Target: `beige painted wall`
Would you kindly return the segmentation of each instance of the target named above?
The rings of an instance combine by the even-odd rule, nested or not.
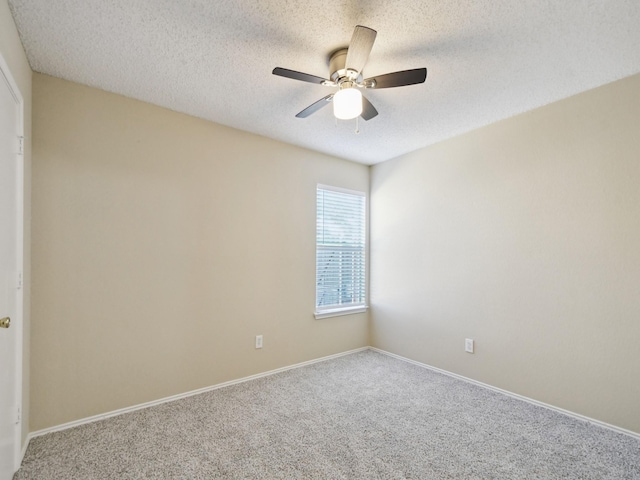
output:
[[[368,191],[369,168],[201,120],[126,98],[44,75],[34,73],[33,236],[32,431],[43,428],[367,345],[369,336],[366,313],[317,321],[313,317],[315,297],[315,190],[317,183]],[[253,342],[256,334],[264,334],[264,349],[256,350]]]
[[[371,342],[376,347],[483,382],[640,433],[640,163],[640,76],[635,76],[463,135],[372,168],[371,190]],[[476,354],[464,353],[464,338],[476,339]]]
[[[24,254],[24,274],[23,296],[24,300],[23,319],[23,377],[22,400],[22,441],[24,445],[29,429],[29,367],[30,350],[29,346],[30,314],[30,293],[31,235],[30,220],[31,198],[31,109],[32,96],[31,92],[32,72],[27,60],[6,0],[0,0],[0,52],[8,66],[22,96],[24,103],[24,119],[25,153],[23,157],[24,165],[24,244],[23,248]]]

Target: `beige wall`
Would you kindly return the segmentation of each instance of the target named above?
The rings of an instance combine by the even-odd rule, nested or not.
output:
[[[363,314],[316,321],[313,316],[315,297],[315,189],[317,183],[368,191],[369,168],[183,115],[144,103],[44,75],[34,73],[33,263],[32,412],[31,429],[35,430],[363,346],[368,344],[367,315]],[[264,335],[264,348],[256,351],[253,340],[258,333]]]
[[[28,63],[6,0],[0,0],[0,52],[8,65],[11,73],[23,98],[24,104],[24,121],[25,153],[23,157],[24,165],[24,247],[24,278],[23,293],[24,299],[23,322],[23,378],[22,401],[22,441],[25,442],[29,429],[29,359],[30,295],[31,231],[30,227],[31,189],[31,92],[32,72]]]
[[[32,405],[31,431],[225,381],[370,344],[399,354],[640,433],[640,355],[634,341],[640,337],[640,188],[640,142],[636,132],[640,119],[639,75],[467,134],[372,168],[371,329],[366,314],[313,321],[315,183],[368,190],[368,168],[54,78],[34,75],[34,125]],[[476,339],[476,354],[463,353],[464,337]],[[254,335],[265,335],[265,349],[253,349]],[[3,55],[11,42],[0,36]]]
[[[371,190],[371,339],[373,346],[640,433],[640,143],[640,76],[635,76],[463,135],[372,168]],[[476,354],[464,353],[464,337],[476,339]]]

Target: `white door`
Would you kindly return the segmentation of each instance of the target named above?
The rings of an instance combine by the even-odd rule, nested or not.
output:
[[[18,240],[21,236],[21,219],[18,210],[22,205],[21,169],[18,138],[21,128],[21,105],[9,80],[4,62],[0,57],[0,127],[0,480],[10,480],[15,470],[19,447],[18,390],[20,376],[18,372],[20,349],[17,344],[21,341],[20,329],[21,301],[19,289],[18,272],[21,253],[21,247]]]

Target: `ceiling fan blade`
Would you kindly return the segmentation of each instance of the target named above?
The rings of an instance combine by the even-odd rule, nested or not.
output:
[[[366,79],[362,82],[370,88],[389,88],[423,83],[426,79],[427,73],[427,68],[415,69],[395,72]],[[372,86],[368,86],[371,82]]]
[[[304,109],[295,116],[298,118],[305,118],[309,116],[319,110],[326,105],[332,101],[334,94],[330,94],[312,104]]]
[[[272,74],[284,77],[316,84],[323,84],[323,82],[331,82],[328,80],[323,78],[308,74],[300,72],[278,67],[276,67],[272,72]]]
[[[367,121],[373,118],[378,115],[378,112],[368,99],[366,97],[362,96],[363,108],[361,115],[362,118]]]
[[[375,30],[359,25],[355,27],[355,28],[347,53],[345,64],[345,68],[348,70],[353,70],[359,74],[363,69],[367,61],[375,40],[377,33]]]

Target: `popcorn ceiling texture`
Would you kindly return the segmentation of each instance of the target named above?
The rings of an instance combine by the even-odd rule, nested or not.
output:
[[[327,0],[320,2],[281,0],[252,1],[168,0],[8,0],[33,70],[131,97],[233,127],[366,164],[374,164],[476,128],[640,72],[640,2],[636,0],[545,0],[410,1],[402,2]],[[365,71],[365,77],[411,68],[428,67],[426,84],[365,93],[381,114],[368,122],[360,121],[361,134],[355,135],[355,120],[336,124],[329,106],[307,119],[296,119],[295,114],[333,90],[325,87],[273,76],[270,71],[277,66],[328,77],[328,55],[336,49],[347,45],[356,24],[368,26],[379,32]]]

